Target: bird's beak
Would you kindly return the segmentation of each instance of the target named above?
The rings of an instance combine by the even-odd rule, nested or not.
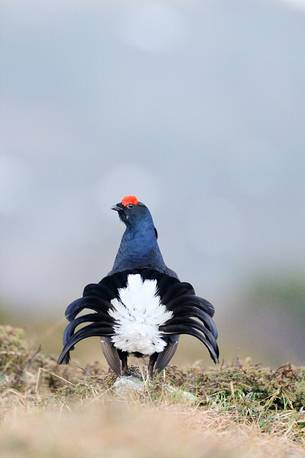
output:
[[[115,211],[119,212],[123,210],[121,206],[118,204],[115,205],[110,208]]]

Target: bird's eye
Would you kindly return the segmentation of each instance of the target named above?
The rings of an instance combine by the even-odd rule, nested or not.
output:
[[[132,204],[128,204],[127,207],[129,208],[133,208],[135,206]]]

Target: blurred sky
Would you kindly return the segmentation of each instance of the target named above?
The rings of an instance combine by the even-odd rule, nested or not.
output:
[[[199,292],[217,303],[221,314],[227,303],[224,299],[241,286],[244,280],[262,269],[295,271],[304,267],[305,63],[305,1],[255,0],[158,1],[30,0],[2,0],[0,8],[0,218],[1,254],[0,298],[11,306],[47,310],[62,308],[81,293],[84,284],[101,279],[111,268],[123,229],[111,207],[125,194],[134,193],[151,208],[160,237],[160,243],[166,262],[185,280],[193,282]]]

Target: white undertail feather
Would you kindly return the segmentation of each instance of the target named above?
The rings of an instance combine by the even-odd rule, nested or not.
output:
[[[112,338],[115,347],[123,351],[131,352],[138,352],[146,355],[150,355],[156,352],[160,352],[166,347],[166,342],[160,337],[159,326],[163,324],[173,316],[172,312],[167,310],[165,306],[161,304],[160,298],[157,294],[157,280],[143,280],[140,274],[132,274],[128,276],[126,288],[119,289],[120,300],[114,299],[111,301],[113,308],[109,310],[109,315],[115,319],[116,323],[114,327],[115,334]]]

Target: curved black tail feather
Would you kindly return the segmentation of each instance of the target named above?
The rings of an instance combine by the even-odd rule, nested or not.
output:
[[[71,321],[67,326],[64,332],[63,343],[65,346],[73,336],[76,328],[77,327],[81,324],[88,322],[95,323],[104,323],[108,325],[113,325],[114,321],[112,317],[111,317],[107,314],[100,312],[96,313],[83,315]]]
[[[74,334],[71,339],[67,342],[62,351],[58,359],[58,364],[68,363],[70,359],[70,355],[69,354],[76,344],[82,340],[91,337],[100,337],[113,336],[113,329],[111,325],[106,326],[106,325],[102,326],[102,325],[98,326],[94,323],[93,325],[89,325],[83,328]]]
[[[218,337],[218,332],[214,321],[210,316],[209,314],[205,312],[200,308],[196,306],[185,304],[186,305],[181,305],[177,307],[175,307],[174,312],[174,316],[177,317],[188,317],[197,318],[202,321],[202,322],[206,327],[213,335],[216,340]]]
[[[162,326],[162,331],[165,336],[169,334],[177,335],[186,334],[190,335],[198,339],[205,345],[208,350],[211,357],[216,364],[218,361],[219,355],[219,351],[217,343],[214,347],[211,342],[199,331],[192,326],[179,325],[177,324],[175,325],[168,325]]]
[[[217,362],[219,357],[219,350],[217,342],[218,332],[213,317],[215,310],[213,305],[206,300],[196,295],[194,289],[190,284],[178,282],[170,286],[168,290],[162,299],[162,303],[166,304],[167,309],[173,311],[173,317],[158,329],[166,336],[171,335],[188,334],[200,340],[207,348],[214,362]]]
[[[179,305],[184,305],[188,304],[193,305],[200,307],[203,311],[207,312],[212,318],[213,316],[215,311],[214,307],[211,303],[204,299],[194,294],[188,294],[186,295],[182,295],[178,297],[173,299],[167,303],[165,303],[165,304],[169,310],[172,310]]]
[[[82,310],[87,309],[95,310],[97,312],[103,311],[107,312],[107,310],[111,307],[111,303],[104,299],[94,296],[86,296],[88,297],[83,297],[76,300],[71,303],[67,308],[65,312],[66,318],[71,322]]]
[[[191,317],[191,318],[187,317],[183,316],[185,317],[175,317],[168,321],[164,326],[164,328],[160,326],[160,330],[164,329],[168,326],[181,325],[187,326],[191,328],[196,329],[199,331],[204,335],[214,348],[215,348],[217,347],[217,343],[215,338],[213,334],[198,320]]]
[[[89,284],[84,291],[84,297],[78,299],[72,302],[66,309],[65,316],[69,322],[64,332],[63,341],[63,349],[58,359],[58,364],[67,364],[70,360],[70,353],[78,342],[89,337],[97,336],[98,337],[113,336],[114,332],[113,328],[114,322],[113,318],[107,313],[111,305],[110,300],[116,297],[116,292],[111,290],[102,284]],[[85,323],[92,323],[88,325],[75,332],[76,328]],[[79,316],[77,316],[85,310],[90,310],[94,312]]]

